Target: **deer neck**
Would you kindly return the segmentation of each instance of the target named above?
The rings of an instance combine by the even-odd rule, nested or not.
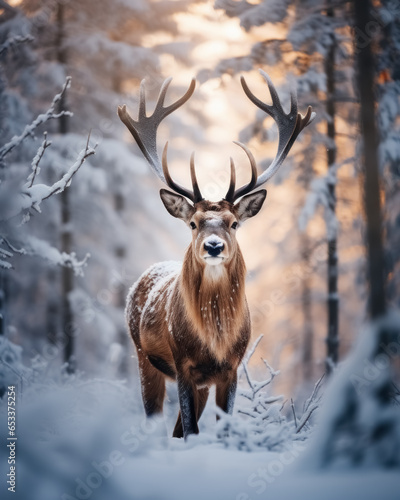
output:
[[[245,287],[245,278],[246,270],[243,257],[239,248],[231,263],[226,265],[210,266],[206,264],[200,264],[195,257],[191,245],[187,250],[183,264],[181,278],[182,293],[188,318],[197,332],[203,339],[207,346],[214,346],[221,351],[225,339],[229,339],[232,346],[232,336],[238,335],[244,322],[244,314],[246,310]]]

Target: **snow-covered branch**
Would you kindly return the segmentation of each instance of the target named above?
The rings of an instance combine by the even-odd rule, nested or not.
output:
[[[11,244],[9,240],[2,236],[0,239],[0,268],[5,269],[13,269],[12,264],[8,261],[16,254],[23,255],[38,256],[55,266],[66,267],[73,269],[75,276],[83,276],[83,269],[87,266],[87,262],[90,257],[89,253],[81,260],[79,260],[74,252],[70,254],[63,252],[61,252],[47,242],[31,236],[24,239],[23,247],[17,248],[15,244]]]
[[[296,427],[296,434],[297,434],[302,430],[309,420],[314,411],[318,409],[319,405],[318,403],[313,403],[303,415],[300,420]]]
[[[15,136],[6,144],[0,148],[0,162],[14,149],[18,146],[29,136],[33,136],[36,128],[52,119],[60,118],[62,116],[72,116],[71,112],[63,110],[59,112],[56,112],[56,108],[66,91],[70,87],[71,77],[67,77],[62,89],[60,93],[55,96],[49,108],[46,112],[39,115],[37,117],[33,122],[25,127],[21,135]]]
[[[30,218],[32,210],[41,213],[41,203],[52,196],[62,192],[69,186],[73,177],[88,157],[94,154],[97,144],[93,147],[89,146],[90,133],[84,148],[78,155],[76,160],[59,180],[50,185],[35,183],[40,173],[40,164],[46,150],[51,144],[47,137],[47,132],[44,132],[44,138],[36,154],[31,163],[31,171],[25,183],[16,185],[14,180],[9,182],[7,178],[0,185],[1,192],[0,201],[0,223],[2,223],[0,241],[0,269],[12,269],[11,259],[17,254],[22,255],[37,255],[54,265],[72,268],[76,275],[82,275],[89,255],[82,260],[78,260],[75,253],[68,254],[64,252],[60,252],[45,241],[27,236],[22,230],[15,227],[10,221],[22,213],[22,223],[27,222]],[[60,117],[67,112],[56,113],[56,108],[70,84],[70,78],[67,78],[61,92],[55,96],[49,109],[43,114],[38,116],[32,124],[25,127],[24,132],[19,136],[14,138],[0,150],[0,158],[4,158],[10,151],[21,144],[27,136],[32,134],[36,127],[50,119]]]
[[[318,394],[321,387],[323,381],[325,377],[325,372],[316,383],[314,387],[313,391],[309,398],[305,401],[303,410],[304,412],[308,411],[311,405],[316,399],[317,398],[319,398]]]
[[[248,353],[242,362],[243,371],[244,371],[250,390],[243,391],[242,390],[240,394],[251,401],[254,401],[258,392],[269,385],[270,385],[275,376],[279,374],[279,371],[274,371],[267,361],[261,358],[263,362],[269,371],[270,375],[269,378],[259,382],[252,380],[248,368],[248,364],[256,349],[263,337],[261,334],[256,340],[250,349]],[[277,399],[281,399],[280,395]]]
[[[269,372],[269,376],[266,380],[259,382],[252,379],[248,368],[248,364],[263,336],[262,335],[254,342],[242,364],[249,390],[239,390],[239,396],[243,396],[246,400],[241,402],[237,412],[232,416],[228,416],[222,412],[218,414],[220,418],[217,428],[217,436],[228,446],[249,450],[262,447],[272,450],[284,450],[295,437],[295,433],[292,422],[285,417],[282,411],[285,403],[283,395],[271,396],[265,390],[279,372],[273,370],[265,360],[262,360]]]
[[[296,430],[296,434],[300,433],[309,421],[312,415],[319,407],[322,396],[318,394],[325,376],[325,372],[316,383],[312,392],[309,398],[305,401],[303,409],[303,413],[298,423],[294,407],[293,400],[292,403],[292,409],[294,417],[294,421]]]
[[[24,222],[28,221],[30,217],[29,210],[33,209],[40,213],[40,204],[45,200],[55,194],[61,193],[70,183],[73,177],[88,157],[94,154],[97,144],[93,147],[89,147],[89,136],[85,148],[79,154],[75,162],[64,175],[61,179],[50,186],[43,184],[30,184],[35,178],[42,152],[41,149],[45,149],[48,145],[47,140],[44,141],[35,158],[32,163],[33,172],[29,177],[26,185],[19,195],[13,198],[10,209],[0,217],[0,221],[6,221],[24,212]]]
[[[89,146],[90,135],[89,134],[85,148],[80,152],[75,162],[59,181],[50,186],[39,184],[28,187],[24,194],[31,198],[31,203],[27,208],[32,207],[39,211],[38,209],[41,202],[55,194],[61,193],[65,188],[69,186],[72,178],[76,173],[88,157],[94,154],[97,144],[93,147]]]
[[[39,148],[38,151],[31,164],[32,170],[31,174],[28,176],[27,181],[26,187],[31,188],[37,175],[40,173],[40,169],[39,164],[43,156],[45,151],[51,144],[51,142],[47,140],[47,132],[44,132],[44,138],[43,142]]]
[[[269,372],[269,378],[259,382],[252,379],[249,371],[248,364],[256,349],[264,335],[260,335],[253,344],[248,353],[242,362],[242,365],[250,390],[244,390],[240,391],[240,395],[252,402],[252,410],[253,414],[262,414],[267,408],[267,406],[278,402],[284,399],[283,395],[269,397],[265,394],[260,394],[260,391],[270,385],[275,377],[280,372],[274,370],[267,362],[265,359],[261,358]]]
[[[87,266],[87,262],[90,257],[89,253],[81,260],[79,260],[74,252],[70,254],[63,252],[61,252],[47,242],[33,237],[28,237],[25,245],[25,249],[24,253],[28,255],[36,255],[47,261],[52,265],[71,268],[76,276],[83,276],[83,269]]]
[[[7,269],[11,269],[13,264],[3,259],[8,259],[12,257],[16,254],[24,255],[28,252],[23,248],[16,248],[15,245],[11,244],[8,239],[3,236],[0,236],[0,268]],[[9,248],[7,249],[3,247]]]
[[[23,36],[17,36],[11,37],[4,42],[0,47],[0,56],[7,52],[8,50],[13,48],[18,45],[29,41],[33,41],[35,39],[30,35],[27,35]]]
[[[317,382],[309,398],[305,401],[302,414],[298,419],[293,400],[291,400],[291,405],[293,420],[289,419],[283,410],[286,402],[283,395],[272,396],[265,390],[279,372],[272,369],[266,361],[261,358],[269,372],[269,378],[259,382],[252,379],[248,368],[248,364],[262,338],[262,334],[253,344],[243,362],[243,370],[250,390],[241,390],[238,394],[246,399],[240,402],[237,412],[230,416],[216,410],[220,419],[217,428],[217,436],[225,445],[250,450],[262,447],[272,450],[284,450],[288,447],[293,446],[293,441],[302,441],[307,438],[310,419],[319,406],[321,397],[319,394],[324,375]]]

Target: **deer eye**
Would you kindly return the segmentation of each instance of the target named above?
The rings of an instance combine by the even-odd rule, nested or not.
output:
[[[237,230],[238,225],[238,221],[237,223],[236,221],[232,223],[231,228],[235,230],[236,228]]]
[[[190,222],[190,226],[192,230],[195,230],[196,228],[196,224],[194,222]]]

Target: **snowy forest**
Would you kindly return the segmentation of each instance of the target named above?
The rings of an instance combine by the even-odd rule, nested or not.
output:
[[[400,2],[393,0],[0,0],[0,497],[28,500],[145,500],[251,500],[265,498],[308,500],[399,499],[400,481]],[[159,126],[157,145],[159,158],[167,140],[169,172],[180,186],[192,186],[190,159],[195,150],[197,179],[203,197],[213,203],[227,198],[231,156],[236,164],[237,187],[250,183],[249,150],[256,160],[259,175],[267,171],[281,145],[280,126],[249,98],[246,88],[265,103],[277,104],[263,77],[265,71],[275,86],[286,118],[294,92],[303,117],[310,105],[314,114],[298,137],[279,170],[264,187],[269,193],[258,215],[241,224],[236,236],[247,267],[245,287],[252,334],[239,366],[233,411],[223,412],[214,386],[198,423],[199,431],[180,439],[172,436],[180,407],[185,431],[184,410],[176,382],[167,381],[163,412],[150,416],[142,400],[140,357],[128,329],[125,311],[130,288],[151,265],[164,261],[182,261],[192,240],[191,229],[172,216],[159,191],[166,186],[154,175],[144,152],[120,118],[123,104],[134,120],[142,115],[140,82],[144,81],[148,117],[153,112],[164,81],[171,76],[165,106],[179,101],[195,79],[194,95]]]

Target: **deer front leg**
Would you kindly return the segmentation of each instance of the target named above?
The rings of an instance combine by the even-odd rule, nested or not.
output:
[[[237,375],[235,370],[234,372],[224,379],[217,382],[216,387],[216,404],[224,411],[229,414],[232,414],[233,410],[237,384]]]
[[[197,398],[197,390],[189,380],[181,374],[178,374],[177,383],[178,381],[178,391],[180,407],[180,411],[183,430],[183,435],[186,440],[189,434],[198,434],[199,432],[197,421],[197,407],[198,403]]]
[[[197,421],[199,421],[205,407],[208,398],[209,392],[208,386],[197,390]],[[179,411],[178,417],[176,423],[173,433],[173,437],[182,438],[183,436],[183,429],[182,425],[181,412]]]
[[[147,417],[150,417],[163,411],[163,405],[165,394],[165,376],[152,365],[141,349],[138,349],[138,357],[140,373],[142,397],[145,411]]]

